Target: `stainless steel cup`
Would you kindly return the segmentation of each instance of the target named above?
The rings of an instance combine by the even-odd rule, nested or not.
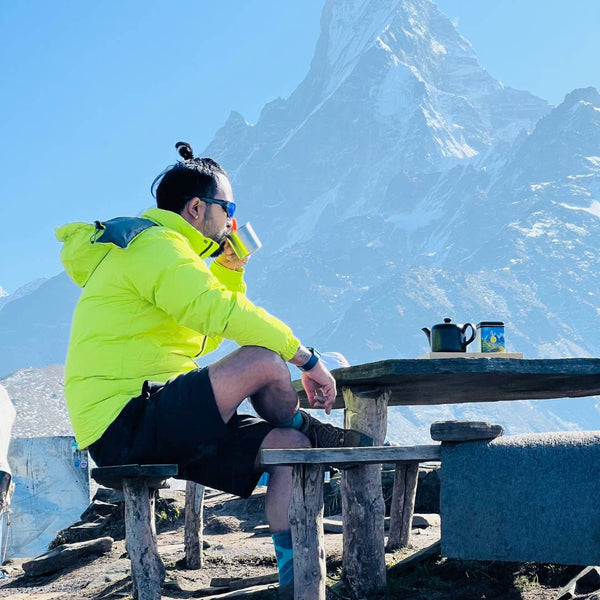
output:
[[[254,231],[250,223],[248,222],[236,230],[231,232],[228,237],[235,253],[239,259],[243,259],[258,250],[262,245],[260,240]]]

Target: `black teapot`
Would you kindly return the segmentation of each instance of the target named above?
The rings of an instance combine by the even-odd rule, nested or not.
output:
[[[444,323],[437,324],[432,327],[431,331],[427,328],[422,328],[426,335],[430,344],[432,352],[466,352],[466,346],[475,339],[476,333],[475,327],[471,323],[463,324],[452,324],[450,318],[444,318]],[[466,330],[471,327],[471,335],[467,340],[466,336]]]

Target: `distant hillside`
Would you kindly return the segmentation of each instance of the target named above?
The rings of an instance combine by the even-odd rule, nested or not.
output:
[[[48,280],[37,280],[29,286],[24,286],[13,295],[5,297],[7,301],[0,308],[0,376],[5,376],[18,369],[64,363],[72,315],[80,290],[64,272]]]
[[[11,437],[32,437],[62,435],[72,435],[73,433],[64,399],[64,367],[59,365],[53,365],[37,369],[21,369],[4,378],[0,379],[0,383],[6,388],[17,412],[16,422]]]

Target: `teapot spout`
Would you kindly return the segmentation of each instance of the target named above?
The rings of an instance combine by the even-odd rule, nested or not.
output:
[[[426,334],[429,344],[431,344],[431,334],[430,329],[429,329],[425,327],[421,329]]]

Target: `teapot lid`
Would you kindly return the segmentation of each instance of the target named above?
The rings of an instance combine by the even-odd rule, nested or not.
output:
[[[443,323],[440,323],[433,326],[435,328],[442,328],[449,327],[453,328],[458,326],[455,324],[451,323],[452,319],[445,317]]]

